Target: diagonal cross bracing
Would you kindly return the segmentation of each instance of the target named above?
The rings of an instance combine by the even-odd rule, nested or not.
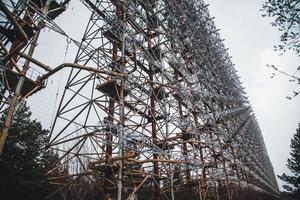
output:
[[[58,152],[60,158],[47,174],[52,183],[62,182],[62,176],[57,176],[59,169],[67,171],[63,185],[70,185],[69,189],[76,193],[81,181],[92,186],[102,183],[104,194],[114,196],[115,188],[119,189],[118,198],[133,197],[142,188],[152,187],[153,199],[174,198],[174,192],[188,188],[193,192],[197,191],[199,199],[217,199],[225,195],[227,199],[234,199],[232,194],[239,189],[251,188],[273,194],[278,194],[278,187],[271,163],[266,150],[261,132],[248,101],[243,88],[226,49],[204,2],[199,0],[80,0],[90,10],[91,15],[77,53],[74,63],[82,68],[72,68],[55,118],[49,147]],[[59,27],[49,22],[59,34],[65,34]]]

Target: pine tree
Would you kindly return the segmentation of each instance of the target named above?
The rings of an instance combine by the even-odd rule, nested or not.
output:
[[[300,198],[300,122],[298,125],[298,129],[296,129],[296,132],[293,137],[291,141],[291,146],[290,144],[291,149],[290,156],[292,157],[287,160],[287,166],[290,171],[291,171],[292,175],[288,175],[284,173],[280,176],[278,176],[279,178],[288,184],[283,186],[286,190],[292,193],[294,197]]]
[[[48,142],[48,130],[43,129],[41,123],[36,120],[31,118],[32,112],[31,114],[29,107],[25,103],[21,103],[15,113],[13,119],[9,133],[0,161],[0,192],[5,195],[6,199],[39,199],[43,192],[47,189],[44,174],[44,169],[47,164],[54,156],[48,152],[43,152],[42,150]],[[5,118],[5,113],[0,118],[0,126],[3,126]]]

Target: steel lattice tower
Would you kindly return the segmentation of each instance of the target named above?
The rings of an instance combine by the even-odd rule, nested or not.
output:
[[[63,67],[72,67],[55,119],[51,132],[49,148],[57,152],[60,158],[47,173],[50,182],[63,185],[58,191],[74,191],[74,199],[81,199],[79,189],[84,184],[90,188],[101,187],[107,198],[113,196],[123,199],[135,199],[139,190],[146,188],[152,188],[153,199],[176,199],[174,194],[187,189],[192,193],[196,193],[199,199],[236,199],[237,191],[247,189],[259,190],[273,194],[278,194],[278,187],[271,163],[268,156],[260,129],[229,56],[204,2],[199,0],[81,0],[90,11],[91,15],[73,64],[65,64],[39,77],[37,81],[41,82]]]

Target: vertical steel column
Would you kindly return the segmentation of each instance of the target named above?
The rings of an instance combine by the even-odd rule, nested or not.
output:
[[[185,135],[186,134],[184,130],[182,130],[182,136],[184,137],[182,147],[182,153],[186,158],[187,156],[187,147]],[[180,99],[178,99],[178,108],[179,116],[182,117],[183,117],[182,100]],[[188,167],[188,166],[187,164],[185,172],[186,174],[186,178],[187,182],[190,181],[190,171]],[[178,72],[176,69],[174,72],[175,80],[177,80],[178,82],[179,78]]]
[[[199,190],[199,194],[200,200],[203,200],[202,195],[202,186],[201,181],[203,180],[200,180],[200,175],[198,175],[199,182],[198,180],[199,187],[198,185]],[[202,147],[201,143],[199,143],[199,147],[200,159],[202,163],[203,164],[204,164],[204,159],[203,154]],[[202,177],[203,177],[204,186],[208,185],[207,184],[205,169],[205,166],[203,165],[203,173]],[[195,111],[194,110],[193,115],[196,127],[198,128],[199,124],[197,115]],[[199,142],[201,138],[200,134],[202,133],[200,132],[198,132],[199,136]],[[197,172],[198,174],[198,170],[197,168]]]
[[[153,144],[156,145],[157,145],[157,132],[156,125],[157,127],[156,121],[156,117],[155,119],[156,114],[155,101],[155,96],[152,91],[150,102],[152,119],[151,126]],[[160,181],[159,180],[159,170],[158,163],[157,161],[153,161],[153,173],[155,177],[155,183],[156,181],[154,188],[154,200],[158,200],[159,198],[159,189],[160,191],[159,185]],[[151,66],[150,68],[150,86],[152,90],[153,91],[154,91],[153,76],[153,70]],[[153,154],[153,159],[156,160],[158,159],[158,154],[156,153]],[[150,46],[151,48],[151,44],[150,42]]]
[[[107,141],[106,148],[106,161],[107,163],[108,159],[112,157],[112,146],[113,136],[111,132],[112,131],[108,131],[106,137]],[[109,97],[109,101],[108,114],[107,121],[112,124],[114,121],[114,113],[115,99],[111,97]],[[117,61],[117,45],[115,42],[113,45],[113,51],[112,58],[113,62],[116,61]],[[112,64],[112,71],[114,71],[114,67],[115,68]]]
[[[0,136],[0,156],[1,156],[6,141],[13,117],[14,112],[18,103],[18,100],[21,95],[21,93],[24,81],[25,81],[25,77],[27,70],[28,72],[30,61],[28,60],[27,59],[23,67],[22,71],[20,75],[20,79],[19,79],[15,90],[15,94],[10,101],[10,106],[9,104],[8,112],[5,119],[4,126],[1,131]],[[28,53],[28,56],[32,57],[35,48],[37,44],[37,41],[40,33],[40,29],[39,31],[37,31],[34,37]]]
[[[157,145],[157,130],[156,125],[157,127],[156,118],[155,98],[154,91],[154,83],[153,85],[154,77],[154,68],[150,63],[149,66],[149,71],[150,87],[152,92],[150,98],[150,111],[152,120],[151,121],[151,129],[153,144],[156,145]],[[159,195],[160,191],[159,184],[160,183],[159,178],[159,170],[158,163],[157,161],[153,161],[153,173],[155,181],[154,186],[154,194],[153,199],[155,200],[159,200]],[[152,37],[151,28],[148,24],[147,31],[147,35],[148,35],[147,39],[148,49],[151,50],[152,45],[151,41]],[[158,155],[157,153],[153,153],[153,159],[156,160],[158,159]]]
[[[121,81],[119,93],[119,104],[120,108],[119,112],[120,118],[120,128],[118,136],[118,143],[119,149],[118,156],[121,158],[123,156],[123,143],[124,121],[125,123],[124,114],[124,80],[125,79],[121,78]],[[126,15],[126,0],[124,0],[124,7],[123,7],[121,12],[120,13],[122,16],[122,63],[121,70],[124,71],[125,65],[125,55],[126,35],[125,33],[126,29],[125,25]],[[123,164],[123,160],[121,159],[118,162],[118,168],[119,166],[118,173],[118,185],[117,183],[118,189],[118,200],[122,200],[122,186],[123,188],[122,180],[123,174],[122,176]],[[117,6],[117,13],[119,8]]]
[[[119,100],[120,112],[120,128],[118,136],[118,141],[119,151],[118,156],[121,157],[123,156],[123,139],[124,121],[124,82],[122,79],[121,84],[121,85],[119,93],[120,97],[119,96],[120,102]],[[121,159],[119,160],[118,161],[118,185],[117,183],[118,189],[118,200],[121,200],[122,198],[122,176],[123,164],[123,160]],[[123,63],[124,65],[124,62]]]

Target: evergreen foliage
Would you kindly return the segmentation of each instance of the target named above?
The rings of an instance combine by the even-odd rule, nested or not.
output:
[[[2,155],[0,161],[0,192],[6,197],[3,199],[28,199],[32,200],[37,199],[41,199],[41,196],[44,196],[48,187],[44,187],[47,185],[44,175],[45,169],[55,158],[54,152],[45,152],[42,150],[48,142],[48,130],[42,128],[42,124],[35,119],[31,119],[31,113],[26,103],[21,103],[18,107],[13,117],[13,119]],[[0,126],[3,126],[5,118],[5,113],[0,118]]]
[[[298,126],[298,127],[291,141],[291,149],[290,156],[292,157],[287,160],[287,166],[290,171],[291,171],[292,175],[288,175],[284,173],[280,176],[277,176],[281,179],[288,184],[283,186],[286,190],[292,193],[294,197],[300,199],[300,122]]]

